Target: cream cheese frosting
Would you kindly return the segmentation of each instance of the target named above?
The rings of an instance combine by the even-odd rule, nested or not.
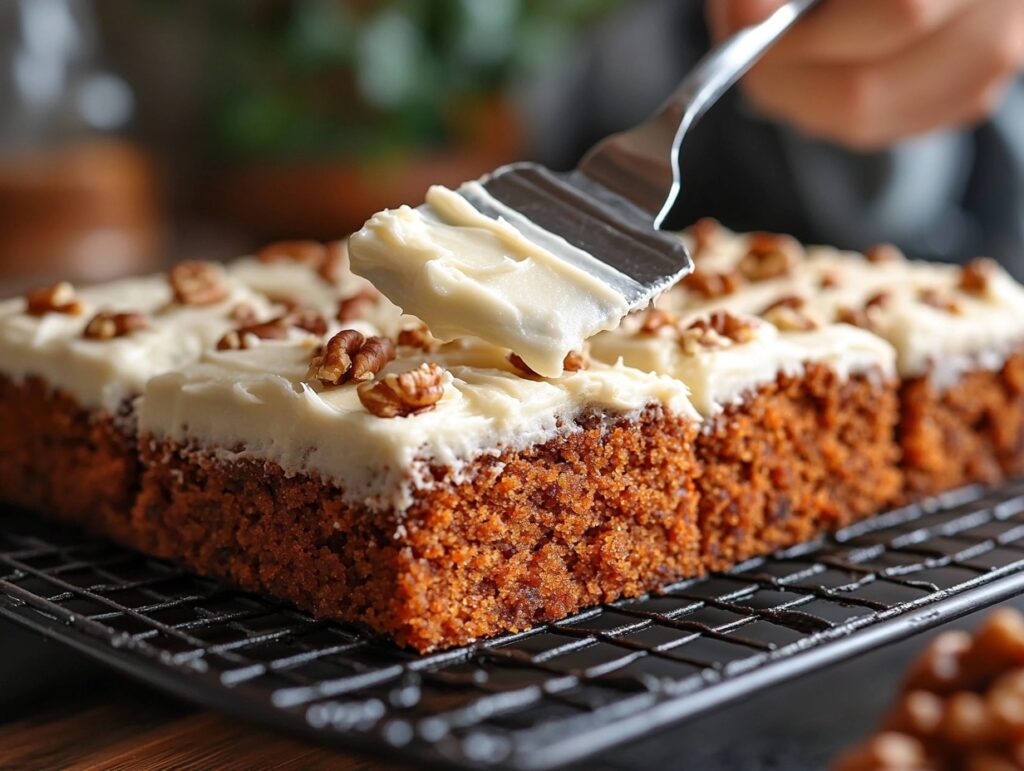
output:
[[[895,377],[895,352],[890,344],[869,332],[844,324],[833,324],[811,331],[781,332],[769,323],[753,317],[742,319],[753,327],[750,340],[735,343],[725,339],[721,347],[686,349],[677,338],[676,329],[667,327],[654,333],[644,333],[637,330],[638,317],[631,317],[621,328],[595,336],[591,343],[593,356],[608,361],[619,361],[647,372],[666,374],[679,379],[689,387],[692,404],[704,418],[714,417],[727,406],[739,403],[753,390],[776,379],[780,373],[798,377],[810,361],[826,364],[843,380],[854,374],[876,374],[883,379]],[[682,326],[695,319],[684,319]]]
[[[404,418],[380,418],[369,413],[360,402],[353,383],[325,389],[309,384],[309,359],[320,338],[308,337],[286,341],[265,341],[250,350],[207,351],[198,362],[151,379],[139,403],[139,430],[160,438],[218,448],[230,458],[249,457],[273,460],[288,473],[314,473],[339,484],[348,498],[371,508],[400,510],[410,505],[413,491],[433,484],[428,464],[443,465],[458,477],[460,468],[477,457],[528,447],[578,429],[572,419],[589,408],[614,415],[632,415],[653,403],[687,419],[698,420],[683,385],[672,378],[644,373],[620,364],[600,364],[550,380],[524,377],[508,364],[504,351],[481,343],[463,342],[431,354],[403,349],[380,375],[407,370],[427,359],[444,367],[444,395],[434,409]]]
[[[564,357],[597,332],[615,327],[630,308],[625,297],[612,286],[631,280],[549,232],[543,239],[527,237],[528,223],[489,196],[479,183],[468,183],[460,189],[488,202],[488,208],[502,212],[496,219],[482,214],[458,192],[439,186],[430,187],[424,205],[416,209],[405,206],[376,214],[349,240],[352,269],[369,280],[402,309],[424,320],[437,338],[447,341],[471,335],[516,352],[535,372],[556,378],[562,371]],[[556,244],[559,254],[572,253],[572,263],[540,244]]]
[[[186,306],[175,303],[166,275],[152,275],[79,288],[74,295],[83,305],[82,314],[50,313],[38,316],[28,315],[23,297],[0,302],[0,359],[5,374],[17,380],[35,376],[74,397],[83,408],[117,413],[124,400],[139,394],[150,377],[193,361],[237,323],[230,318],[231,311],[242,302],[267,316],[272,312],[269,301],[227,278],[228,294],[225,300],[205,306]],[[100,310],[146,313],[150,326],[121,337],[105,340],[85,339],[82,332],[91,318]]]
[[[963,372],[973,369],[998,369],[1024,341],[1024,288],[1000,267],[992,264],[986,292],[965,292],[959,285],[962,269],[958,266],[906,260],[871,262],[859,254],[826,247],[810,247],[804,259],[787,275],[772,279],[744,283],[736,292],[708,299],[680,284],[660,297],[657,306],[684,315],[723,309],[737,313],[760,314],[781,298],[801,298],[806,304],[803,312],[820,323],[831,323],[844,311],[861,311],[874,297],[878,300],[869,313],[871,330],[896,347],[898,372],[904,379],[928,375],[939,388],[952,385]],[[697,253],[697,272],[733,272],[749,248],[750,236],[733,234],[721,227],[717,235]]]

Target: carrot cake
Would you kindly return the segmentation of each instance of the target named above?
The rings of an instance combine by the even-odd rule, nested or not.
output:
[[[822,247],[806,250],[789,237],[759,233],[738,236],[706,220],[689,231],[696,267],[695,273],[660,298],[659,307],[683,314],[719,309],[763,315],[783,321],[797,313],[821,323],[839,321],[859,325],[887,340],[896,348],[900,390],[899,440],[908,499],[975,482],[994,482],[1024,470],[1024,289],[993,261],[978,258],[964,267],[907,260],[894,246],[880,246],[863,255]]]
[[[424,651],[556,619],[591,604],[641,592],[699,572],[693,442],[699,422],[682,384],[671,378],[573,357],[561,378],[543,379],[492,345],[463,341],[439,348],[428,336],[407,330],[397,341],[377,334],[365,320],[324,338],[296,333],[288,340],[265,340],[246,349],[207,351],[198,362],[150,379],[138,406],[143,479],[133,521],[138,543],[147,552],[183,561],[196,571],[289,600],[319,616],[362,622],[402,643]]]
[[[759,318],[718,310],[683,318],[660,308],[627,317],[619,329],[594,337],[591,350],[597,358],[675,377],[690,387],[692,401],[704,421],[695,446],[701,473],[697,479],[702,559],[708,570],[725,569],[752,556],[799,543],[884,509],[900,494],[900,478],[893,435],[897,420],[895,353],[889,344],[869,332],[846,324],[819,325],[794,312],[777,327]]]
[[[137,485],[137,459],[132,402],[150,377],[199,357],[201,352],[238,324],[237,314],[269,314],[268,302],[226,276],[216,264],[192,262],[179,264],[169,274],[122,280],[78,290],[64,282],[0,303],[0,484],[4,501],[75,521],[122,540],[132,540],[126,528]]]

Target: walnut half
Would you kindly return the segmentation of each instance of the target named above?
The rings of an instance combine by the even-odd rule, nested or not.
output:
[[[315,357],[311,363],[311,369],[314,377],[324,386],[336,386],[352,380],[359,381],[370,380],[396,357],[394,342],[388,337],[376,337],[365,338],[359,331],[348,329],[337,333],[328,341],[321,355]]]
[[[434,407],[444,394],[443,371],[436,363],[424,363],[418,367],[397,374],[393,373],[376,382],[361,383],[357,389],[358,397],[365,408],[373,415],[383,418],[404,417],[424,412]]]
[[[590,366],[589,343],[584,343],[583,349],[571,351],[563,358],[563,370],[567,372],[575,372],[587,370]],[[510,352],[506,358],[513,366],[525,375],[534,378],[540,377],[533,369],[526,364],[518,354]]]
[[[116,313],[104,310],[97,313],[87,324],[83,331],[83,337],[87,339],[100,340],[107,340],[124,336],[138,330],[149,328],[149,318],[143,314],[135,312],[124,312]]]
[[[168,276],[172,289],[175,302],[185,305],[201,306],[213,304],[223,300],[230,294],[223,269],[220,265],[210,262],[193,260],[180,263],[171,268]]]
[[[697,319],[681,332],[679,342],[684,351],[691,355],[700,351],[727,347],[735,343],[744,343],[753,339],[757,328],[755,322],[749,319],[736,316],[726,311],[716,311],[703,318]]]
[[[85,310],[81,301],[76,298],[73,285],[68,282],[60,282],[52,285],[31,290],[26,295],[26,311],[29,315],[41,316],[51,312],[72,315],[79,315]]]

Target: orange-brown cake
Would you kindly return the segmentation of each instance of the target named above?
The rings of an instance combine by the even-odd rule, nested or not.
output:
[[[697,480],[703,563],[711,570],[725,569],[745,559],[806,540],[882,510],[899,496],[901,485],[894,434],[897,418],[896,382],[893,347],[871,333],[849,325],[786,325],[782,330],[761,319],[719,311],[684,317],[657,308],[628,318],[619,329],[598,336],[591,342],[594,355],[607,361],[621,360],[642,370],[668,374],[686,383],[704,424],[695,444],[701,473]]]
[[[5,500],[83,524],[121,540],[130,540],[126,527],[138,481],[133,402],[150,376],[190,360],[237,323],[230,315],[240,305],[265,311],[267,303],[226,276],[217,265],[185,262],[166,275],[123,280],[76,290],[65,282],[0,303],[0,493]]]
[[[362,622],[420,651],[447,646],[561,617],[587,605],[643,591],[699,572],[693,441],[699,421],[680,382],[625,367],[578,361],[559,379],[542,379],[512,364],[504,350],[466,341],[435,350],[429,339],[404,337],[396,351],[365,322],[355,322],[322,345],[319,336],[264,342],[249,349],[208,352],[199,363],[151,379],[139,404],[144,473],[133,525],[142,549],[184,562],[193,569],[289,600],[319,616]]]
[[[1024,395],[1021,357],[1024,344],[1024,289],[993,261],[978,259],[963,267],[906,260],[893,246],[877,247],[865,256],[822,247],[806,250],[789,237],[761,233],[736,235],[708,220],[689,230],[697,271],[660,299],[659,307],[684,315],[718,309],[758,314],[783,327],[804,321],[821,324],[838,321],[861,326],[894,345],[901,382],[899,435],[907,498],[913,499],[972,482],[993,482],[1024,471]]]

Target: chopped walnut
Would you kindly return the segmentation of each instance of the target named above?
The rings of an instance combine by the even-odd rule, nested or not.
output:
[[[884,769],[1018,769],[1024,764],[1024,747],[1019,743],[1024,734],[1024,616],[1014,609],[1004,608],[990,615],[974,635],[959,631],[943,633],[934,639],[910,669],[897,702],[883,722],[879,733],[842,757],[834,766],[835,771],[880,771]]]
[[[252,339],[267,340],[279,340],[287,338],[290,322],[288,317],[283,316],[264,322],[241,326],[237,329],[229,331],[222,336],[216,346],[217,350],[242,350],[250,348]]]
[[[857,309],[846,306],[841,306],[836,311],[836,322],[847,324],[870,330],[875,326],[864,309]]]
[[[734,271],[718,273],[696,270],[681,281],[680,286],[697,293],[706,299],[712,299],[733,294],[738,291],[742,283],[742,277],[739,273]]]
[[[952,298],[935,288],[924,288],[919,291],[917,296],[919,301],[926,305],[946,312],[953,315],[961,315],[963,311],[962,307]]]
[[[318,265],[323,262],[326,250],[325,246],[317,241],[309,240],[297,240],[274,242],[263,247],[257,254],[257,258],[264,263],[270,263],[286,261],[314,265]]]
[[[321,336],[326,334],[328,329],[328,325],[326,320],[320,312],[312,308],[299,306],[293,309],[285,316],[286,320],[293,326],[305,330],[311,334]]]
[[[871,296],[865,303],[865,309],[867,310],[875,308],[886,308],[891,304],[893,297],[890,291],[883,290]]]
[[[380,297],[379,293],[372,289],[364,289],[354,295],[339,302],[338,309],[336,317],[337,321],[344,323],[363,318],[368,308],[376,303]]]
[[[998,264],[990,258],[975,258],[961,268],[958,288],[967,293],[977,295],[985,295],[989,290],[991,281],[998,270]]]
[[[686,231],[693,238],[693,244],[694,258],[698,257],[709,248],[719,234],[723,229],[721,225],[716,219],[709,217],[703,217],[696,222]]]
[[[192,260],[180,263],[170,269],[169,278],[175,302],[186,305],[208,305],[222,301],[228,296],[229,290],[223,270],[219,265],[209,262]]]
[[[803,248],[798,241],[789,236],[769,233],[755,233],[750,236],[748,250],[738,264],[739,271],[747,280],[757,282],[781,277],[789,274],[793,268],[803,258]]]
[[[317,269],[318,274],[326,283],[333,284],[338,282],[349,263],[346,241],[337,241],[327,244],[324,257]]]
[[[833,272],[827,272],[822,274],[819,286],[823,289],[833,289],[838,287],[840,282],[837,275]]]
[[[371,379],[395,358],[395,347],[391,339],[386,337],[376,337],[365,338],[359,331],[348,329],[339,332],[330,338],[320,355],[316,356],[311,363],[312,376],[326,386],[335,386],[350,381],[366,381]]]
[[[232,321],[244,326],[251,325],[258,322],[259,316],[254,306],[246,301],[238,304],[230,311],[228,318]]]
[[[697,319],[679,334],[679,342],[684,351],[691,355],[700,351],[726,347],[736,343],[744,343],[753,339],[757,326],[755,322],[749,319],[736,316],[726,311],[715,311],[705,318]]]
[[[437,349],[440,344],[438,340],[431,335],[429,329],[426,324],[421,321],[416,321],[405,326],[399,331],[396,342],[400,347],[412,347],[427,352],[431,352]]]
[[[100,311],[89,321],[83,331],[83,338],[98,340],[107,340],[125,336],[135,331],[148,328],[149,324],[149,318],[143,314],[135,312],[126,312],[116,313],[109,311]]]
[[[812,331],[818,329],[819,325],[806,311],[802,304],[798,306],[775,304],[761,314],[764,319],[781,331],[787,332]]]
[[[643,320],[638,330],[639,333],[645,335],[653,335],[658,333],[661,329],[675,327],[678,321],[677,317],[672,312],[657,308],[650,308],[643,313]]]
[[[865,256],[868,261],[874,263],[901,262],[906,261],[906,256],[897,246],[887,243],[883,243],[873,247],[866,252]]]
[[[765,308],[762,312],[762,316],[780,308],[786,308],[794,310],[803,310],[806,305],[806,299],[796,295],[787,295],[780,298]]]
[[[26,295],[26,311],[29,315],[41,316],[51,312],[69,315],[79,315],[84,312],[84,304],[75,297],[75,291],[73,285],[68,282],[60,282],[50,286],[42,287],[29,291]]]
[[[405,417],[432,409],[444,395],[443,371],[436,363],[423,363],[419,367],[397,374],[389,374],[377,382],[369,382],[360,384],[357,389],[358,397],[366,409],[375,416],[383,418]]]
[[[589,343],[584,343],[583,350],[571,351],[563,358],[563,367],[564,371],[571,372],[581,371],[589,369],[590,363],[590,359],[589,352],[590,348]],[[507,355],[507,359],[513,366],[524,374],[530,377],[540,377],[533,369],[526,364],[518,354],[511,352]]]

